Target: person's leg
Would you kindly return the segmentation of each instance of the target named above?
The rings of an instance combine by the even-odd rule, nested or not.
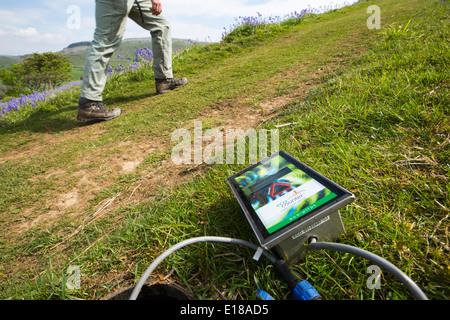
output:
[[[187,82],[187,78],[177,79],[173,79],[172,62],[172,40],[170,24],[168,20],[162,15],[154,15],[150,10],[152,6],[151,0],[138,0],[139,6],[134,3],[129,14],[130,18],[142,27],[150,32],[152,39],[153,67],[154,76],[158,93],[163,93],[169,90],[184,86]]]
[[[86,59],[83,77],[81,96],[82,98],[94,101],[102,101],[102,93],[105,86],[107,75],[107,67],[111,57],[115,51],[119,48],[125,30],[127,14],[129,9],[127,5],[127,0],[96,0],[96,27],[92,44]]]
[[[96,27],[91,47],[86,58],[78,110],[77,119],[81,121],[111,120],[121,114],[121,108],[108,109],[101,103],[102,99],[102,93],[106,84],[107,74],[107,67],[112,55],[119,47],[125,30],[127,15],[131,7],[128,4],[128,0],[96,0]]]
[[[139,0],[139,5],[142,12],[142,17],[138,6],[134,2],[128,17],[130,18],[142,27],[150,32],[152,39],[153,65],[154,74],[156,79],[165,79],[173,77],[172,70],[172,42],[170,24],[169,22],[162,14],[158,15],[153,15],[151,11],[152,4],[150,0]]]

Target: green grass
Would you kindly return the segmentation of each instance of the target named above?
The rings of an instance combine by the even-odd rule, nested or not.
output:
[[[90,221],[97,204],[120,193],[128,193],[147,178],[146,174],[170,158],[170,135],[175,129],[191,125],[197,117],[209,115],[216,105],[228,101],[239,103],[249,98],[256,105],[275,94],[281,96],[310,80],[315,86],[307,96],[287,103],[276,117],[263,125],[269,130],[278,124],[293,123],[280,129],[280,149],[285,150],[356,194],[356,201],[341,211],[346,231],[339,241],[379,254],[402,269],[433,299],[450,299],[448,226],[449,204],[449,107],[448,3],[436,1],[383,1],[365,2],[318,16],[309,16],[298,25],[274,27],[274,32],[249,38],[243,35],[224,43],[194,46],[174,58],[175,74],[189,77],[191,83],[181,90],[157,97],[149,83],[152,77],[151,71],[110,79],[105,90],[105,100],[110,107],[120,106],[125,112],[121,117],[91,129],[79,125],[74,119],[76,104],[66,97],[55,108],[38,109],[1,123],[0,152],[6,156],[16,151],[18,159],[10,157],[0,167],[0,185],[4,195],[0,201],[1,221],[5,231],[26,218],[21,213],[32,207],[43,213],[48,211],[45,199],[70,189],[79,182],[78,169],[93,170],[103,165],[105,169],[96,179],[109,182],[89,204],[84,222],[65,217],[52,226],[33,228],[13,239],[8,238],[8,231],[0,239],[0,289],[2,299],[96,299],[138,279],[147,266],[165,249],[185,239],[204,235],[233,237],[255,242],[254,236],[225,180],[248,165],[210,165],[201,175],[175,187],[148,194],[141,202],[118,207],[102,219]],[[216,287],[227,299],[255,299],[257,288],[264,289],[277,299],[286,299],[288,289],[267,261],[252,261],[253,252],[244,248],[220,244],[199,244],[181,250],[164,261],[156,272],[165,275],[169,273],[201,299],[220,299]],[[368,262],[347,254],[332,252],[310,252],[305,261],[292,267],[303,277],[307,278],[326,299],[412,299],[411,295],[395,278],[383,272],[380,291],[366,288]],[[133,172],[107,178],[108,163],[83,163],[80,159],[92,154],[106,154],[106,158],[126,154],[125,140],[137,144],[146,139],[165,141],[169,148],[148,154],[144,163]],[[82,271],[82,289],[68,292],[65,286],[68,265],[79,265]],[[368,30],[366,9],[371,4],[380,5],[383,30]],[[81,224],[83,230],[68,241],[62,252],[50,250]],[[27,150],[50,138],[54,144],[42,147],[43,153],[28,155]],[[63,169],[68,175],[39,178]]]

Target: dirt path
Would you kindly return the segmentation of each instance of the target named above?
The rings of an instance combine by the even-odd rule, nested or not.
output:
[[[33,177],[36,181],[42,179],[52,179],[59,182],[60,187],[47,193],[48,195],[33,206],[25,209],[9,224],[7,233],[14,238],[32,229],[49,229],[58,224],[62,218],[72,220],[82,226],[102,218],[119,207],[124,207],[152,196],[155,187],[170,188],[202,172],[206,164],[179,165],[174,163],[170,157],[172,142],[166,139],[151,137],[144,137],[137,140],[121,141],[116,146],[118,152],[105,157],[104,154],[108,152],[108,147],[98,147],[81,159],[77,165],[78,170],[51,169],[40,175]],[[283,95],[274,96],[267,100],[259,102],[258,107],[241,98],[222,101],[210,107],[207,116],[198,118],[194,121],[202,121],[214,119],[213,127],[220,129],[243,129],[256,128],[277,115],[279,109],[295,99],[303,99],[312,85],[298,82],[294,89]],[[44,154],[50,154],[49,149],[58,148],[77,140],[86,139],[94,140],[103,133],[102,122],[89,126],[83,126],[67,132],[63,135],[42,134],[40,139],[30,143],[24,151],[12,151],[2,156],[2,162],[20,157],[25,161]],[[139,182],[129,184],[126,189],[96,202],[102,191],[111,187],[120,176],[132,174],[137,171],[140,176]],[[76,230],[65,235],[63,240],[52,249],[63,248],[65,241],[77,234]],[[148,164],[144,163],[145,159],[152,155],[158,155],[154,163]],[[187,130],[192,130],[194,122],[185,123]],[[89,165],[96,162],[96,166]]]
[[[44,171],[33,176],[29,179],[35,182],[50,181],[51,188],[46,188],[45,193],[32,203],[20,204],[3,213],[3,231],[0,240],[8,247],[19,247],[33,234],[49,232],[60,240],[49,249],[51,254],[64,253],[70,246],[70,240],[77,236],[86,226],[107,216],[117,210],[152,198],[156,193],[156,187],[170,189],[203,172],[206,164],[179,165],[174,163],[170,156],[174,144],[169,135],[161,136],[149,135],[124,137],[112,144],[97,145],[101,139],[113,130],[107,122],[84,126],[76,126],[68,130],[56,134],[43,132],[31,133],[33,140],[24,146],[2,154],[0,161],[0,166],[9,162],[33,163],[33,159],[39,159],[48,156],[66,152],[66,146],[84,141],[84,145],[92,144],[92,149],[72,150],[73,154],[67,155],[69,166],[51,166],[51,159],[46,159],[47,166]],[[218,101],[206,107],[200,116],[180,124],[180,128],[185,128],[192,132],[195,121],[205,121],[210,128],[216,128],[220,130],[257,128],[278,115],[279,111],[294,100],[304,100],[311,88],[320,83],[320,77],[334,72],[341,64],[357,54],[356,48],[349,46],[339,47],[341,54],[344,50],[348,53],[332,57],[320,70],[306,66],[310,61],[299,61],[294,65],[285,65],[272,77],[252,88],[252,100],[244,95]],[[19,270],[30,269],[39,264],[37,255],[19,256],[10,263],[4,273],[13,274]],[[127,112],[131,113],[152,104],[153,95],[134,101]],[[296,42],[292,35],[278,41],[278,46],[285,46]],[[182,90],[189,90],[189,85]],[[300,38],[305,35],[295,35]],[[203,75],[206,79],[210,75]]]

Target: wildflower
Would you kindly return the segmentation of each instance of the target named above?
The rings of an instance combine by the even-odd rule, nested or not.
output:
[[[81,86],[81,81],[76,81],[58,87],[54,89],[46,91],[38,92],[34,91],[30,94],[27,95],[21,94],[17,98],[13,98],[6,102],[0,104],[0,117],[4,117],[8,112],[17,111],[23,107],[29,105],[33,107],[39,106],[39,102],[51,100],[57,94],[55,93],[67,90],[75,86]]]
[[[112,74],[114,70],[112,66],[109,66],[107,69],[107,75],[108,77],[112,75],[110,74]]]

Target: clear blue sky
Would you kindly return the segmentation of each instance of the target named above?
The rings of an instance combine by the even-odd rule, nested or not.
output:
[[[36,52],[59,51],[74,42],[91,40],[95,26],[94,12],[95,0],[24,0],[8,1],[2,0],[0,6],[0,55],[18,55]],[[228,28],[235,22],[234,18],[241,16],[256,16],[258,12],[266,16],[282,16],[308,7],[321,8],[332,6],[340,6],[357,2],[352,0],[207,0],[161,0],[163,5],[163,13],[171,21],[173,37],[204,41],[219,41],[224,27]],[[129,19],[125,38],[150,36],[149,34]],[[81,19],[71,19],[77,16]]]

